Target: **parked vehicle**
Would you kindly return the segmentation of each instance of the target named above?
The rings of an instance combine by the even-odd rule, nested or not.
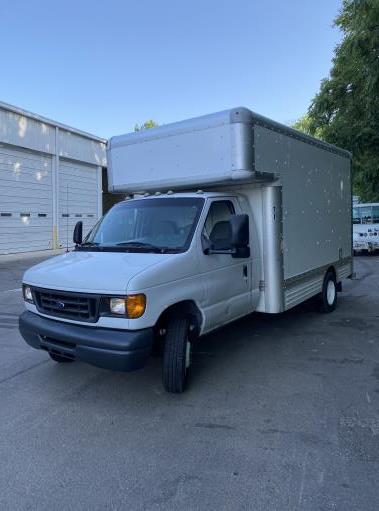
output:
[[[31,346],[46,350],[56,362],[80,360],[105,368],[126,371],[141,368],[154,348],[163,350],[162,381],[167,392],[182,392],[186,385],[193,344],[203,335],[252,312],[281,313],[316,295],[324,312],[334,311],[342,279],[352,275],[351,153],[315,139],[242,108],[236,109],[113,138],[108,143],[109,191],[130,193],[130,198],[114,206],[82,240],[82,224],[78,222],[74,234],[75,250],[32,267],[25,273],[23,287],[26,310],[20,317],[20,332]]]
[[[360,254],[358,253],[366,252],[370,254],[379,249],[379,203],[363,203],[353,205],[353,245],[354,253]]]

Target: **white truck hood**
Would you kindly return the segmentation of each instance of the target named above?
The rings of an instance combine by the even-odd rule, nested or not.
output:
[[[147,268],[158,264],[173,256],[172,254],[141,253],[73,251],[53,258],[32,267],[25,272],[23,281],[28,284],[42,288],[82,292],[113,294],[125,294],[129,280],[136,275]]]

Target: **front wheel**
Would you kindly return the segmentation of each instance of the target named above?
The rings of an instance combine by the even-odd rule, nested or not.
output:
[[[321,296],[321,311],[327,313],[331,312],[335,309],[337,301],[337,287],[336,280],[335,276],[333,272],[327,272],[324,279],[322,291]]]
[[[166,339],[165,340],[163,357],[162,378],[163,385],[166,391],[173,393],[183,393],[187,382],[189,369],[191,361],[191,356],[192,346],[189,337],[189,319],[184,316],[171,319],[167,327]]]

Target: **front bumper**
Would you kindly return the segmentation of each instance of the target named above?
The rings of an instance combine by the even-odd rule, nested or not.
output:
[[[19,327],[21,335],[29,345],[37,349],[42,349],[52,353],[62,355],[70,359],[76,359],[102,368],[120,371],[131,371],[142,368],[151,352],[153,341],[153,328],[134,331],[92,327],[73,324],[49,319],[25,310],[19,319]]]

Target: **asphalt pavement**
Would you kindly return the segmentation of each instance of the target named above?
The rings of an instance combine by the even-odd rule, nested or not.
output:
[[[160,382],[160,359],[152,359],[144,370],[125,374],[98,369],[78,362],[60,365],[50,360],[47,354],[28,347],[18,333],[17,319],[23,308],[20,288],[23,270],[45,258],[0,258],[0,510],[281,510],[350,510],[378,511],[379,497],[379,256],[355,258],[356,280],[345,280],[336,312],[328,315],[317,313],[311,301],[281,315],[254,314],[203,338],[194,355],[190,388],[184,395],[171,395],[164,392]]]

